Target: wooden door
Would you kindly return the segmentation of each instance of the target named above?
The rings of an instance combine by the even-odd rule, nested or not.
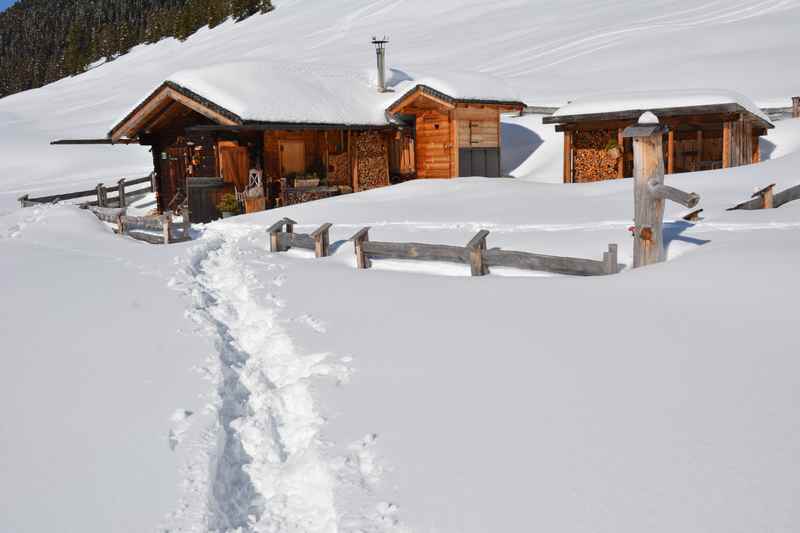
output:
[[[249,177],[249,155],[247,147],[231,146],[222,146],[220,149],[220,168],[222,176],[225,182],[233,184],[238,191],[242,192],[247,188]]]
[[[301,140],[280,140],[279,145],[281,164],[281,171],[282,177],[286,177],[291,174],[298,174],[306,172],[305,157],[305,143]]]
[[[448,115],[437,112],[429,112],[418,117],[416,123],[416,155],[417,177],[422,178],[451,178],[451,157],[452,149],[451,124]]]
[[[180,146],[173,146],[166,149],[165,153],[166,157],[162,157],[160,161],[160,175],[162,180],[160,194],[161,208],[165,210],[175,207],[171,205],[179,191],[185,191],[186,183],[186,174],[188,163],[188,155],[187,148]]]

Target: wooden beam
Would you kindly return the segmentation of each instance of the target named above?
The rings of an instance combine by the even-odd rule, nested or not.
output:
[[[620,154],[620,157],[618,161],[618,179],[624,179],[625,158],[625,154],[624,145],[625,147],[623,132],[623,128],[618,128],[617,133],[617,143]]]
[[[573,183],[572,160],[572,149],[573,131],[566,131],[564,134],[564,150],[563,175],[564,183]]]
[[[670,129],[668,133],[668,147],[667,145],[668,153],[668,157],[667,174],[674,174],[675,147],[674,136],[674,130]]]
[[[731,165],[732,127],[732,123],[729,121],[725,121],[723,128],[723,168],[729,168]]]

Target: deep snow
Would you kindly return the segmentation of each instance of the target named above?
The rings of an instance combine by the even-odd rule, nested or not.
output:
[[[464,244],[481,228],[490,229],[489,246],[598,258],[608,243],[618,242],[624,265],[631,259],[631,180],[564,186],[560,181],[561,139],[535,115],[506,119],[504,169],[524,179],[469,179],[415,182],[200,226],[197,241],[160,248],[116,236],[89,214],[68,206],[15,209],[16,193],[65,190],[149,171],[149,154],[134,147],[45,147],[51,138],[102,135],[117,117],[175,71],[240,54],[244,59],[369,69],[375,60],[368,37],[389,34],[391,67],[415,65],[415,77],[470,69],[502,78],[532,104],[561,104],[594,91],[623,90],[728,87],[765,104],[794,95],[798,76],[788,65],[797,46],[797,2],[530,2],[283,0],[272,14],[202,32],[183,44],[170,40],[144,47],[86,74],[0,101],[0,146],[14,156],[0,159],[0,277],[3,285],[0,327],[6,366],[0,377],[0,531],[207,531],[212,528],[278,532],[346,532],[551,530],[569,533],[797,531],[798,523],[798,363],[796,266],[800,257],[800,202],[769,211],[727,212],[755,189],[776,181],[779,190],[799,183],[800,120],[780,121],[761,144],[768,161],[745,168],[669,176],[666,183],[701,194],[704,220],[694,226],[679,220],[685,209],[667,207],[668,263],[601,279],[525,274],[508,270],[474,280],[464,268],[378,260],[371,271],[356,271],[349,236],[369,224],[376,239]],[[302,251],[267,253],[265,227],[284,215],[300,221],[300,231],[333,221],[334,256],[319,261]],[[486,27],[505,28],[487,38]]]

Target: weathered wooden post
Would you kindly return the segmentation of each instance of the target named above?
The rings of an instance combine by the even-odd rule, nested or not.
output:
[[[609,275],[613,274],[617,274],[619,272],[618,257],[618,244],[608,244],[608,251],[603,253],[603,260],[605,273]]]
[[[332,223],[325,223],[312,233],[311,236],[314,240],[315,244],[315,256],[318,258],[330,256],[330,248],[329,231],[332,226]]]
[[[23,208],[29,207],[28,206],[29,194],[25,194],[24,196],[17,198],[20,203],[20,207]]]
[[[101,183],[96,186],[96,191],[98,207],[106,207],[106,193],[104,187],[102,183]]]
[[[124,208],[128,205],[126,204],[125,191],[125,183],[126,181],[124,177],[118,181],[118,189],[119,203],[118,208]]]
[[[800,118],[800,96],[796,96],[792,98],[792,114],[793,118]]]
[[[664,184],[664,165],[662,141],[663,134],[669,130],[658,123],[658,119],[652,112],[646,112],[639,119],[638,124],[628,127],[624,132],[624,137],[633,139],[634,157],[634,191],[635,211],[634,244],[634,268],[665,261],[665,251],[663,241],[663,227],[664,201],[668,199],[690,208],[695,207],[701,198],[694,193],[687,193]]]
[[[297,223],[297,222],[287,217],[283,218],[286,228],[286,233],[290,233],[288,234],[294,233],[294,227]]]
[[[774,188],[776,184],[774,183],[762,189],[755,192],[752,196],[752,198],[760,197],[761,201],[761,209],[774,209]]]
[[[469,251],[469,257],[472,276],[484,276],[489,274],[489,268],[484,259],[484,253],[487,248],[486,240],[490,232],[487,230],[480,230],[469,242],[466,247]]]
[[[118,235],[122,236],[125,235],[126,231],[125,224],[125,215],[124,215],[120,213],[117,217],[118,233]]]
[[[157,188],[157,175],[155,171],[150,173],[150,192],[156,192]]]
[[[171,236],[172,216],[169,212],[163,215],[162,214],[163,236],[164,244],[171,244]]]
[[[351,239],[354,242],[355,252],[357,260],[357,267],[360,269],[367,269],[371,267],[371,261],[364,251],[364,243],[369,241],[369,233],[370,227],[365,227],[358,231]]]

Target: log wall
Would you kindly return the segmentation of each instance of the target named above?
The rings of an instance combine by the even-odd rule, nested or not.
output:
[[[389,185],[388,139],[386,133],[374,131],[353,133],[356,164],[357,190],[366,190]]]

